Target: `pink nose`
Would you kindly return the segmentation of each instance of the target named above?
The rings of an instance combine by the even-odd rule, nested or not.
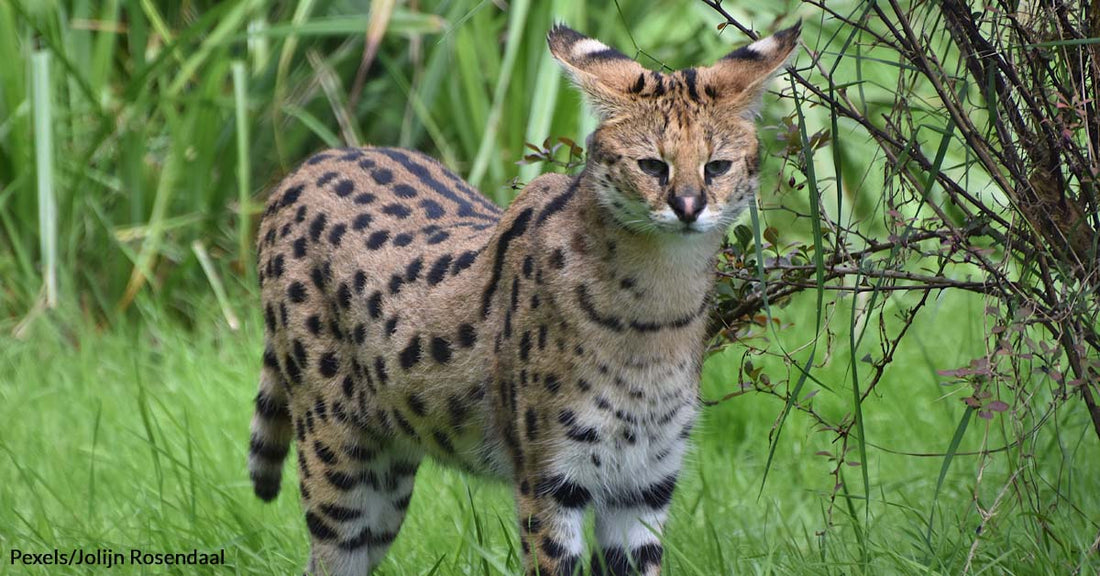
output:
[[[706,205],[705,196],[699,195],[697,196],[674,196],[670,198],[668,202],[673,211],[682,222],[691,223],[697,219],[699,214]]]

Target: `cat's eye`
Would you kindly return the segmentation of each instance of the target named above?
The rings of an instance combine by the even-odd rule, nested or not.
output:
[[[732,164],[731,161],[725,160],[714,160],[716,161],[711,161],[705,164],[704,168],[705,176],[708,178],[712,178],[720,176],[728,172]]]
[[[669,174],[669,165],[662,160],[650,158],[637,160],[638,167],[648,175],[659,178],[662,182],[667,181]]]

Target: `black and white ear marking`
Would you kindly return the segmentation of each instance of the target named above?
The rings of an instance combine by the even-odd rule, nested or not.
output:
[[[629,57],[599,41],[585,36],[574,30],[562,24],[557,24],[549,32],[547,37],[550,48],[555,57],[564,63],[579,67],[583,67],[586,62],[609,60],[630,60]]]
[[[599,41],[585,36],[561,24],[557,24],[548,32],[547,39],[551,53],[560,63],[576,84],[583,90],[598,113],[605,117],[613,115],[631,103],[632,99],[638,92],[639,77],[647,71],[631,58]]]
[[[723,59],[762,62],[778,58],[785,59],[792,51],[800,36],[801,22],[766,38],[760,39],[748,45],[735,50]]]
[[[733,51],[710,67],[700,72],[703,77],[704,92],[717,104],[740,109],[748,115],[754,116],[759,107],[761,97],[771,79],[785,66],[797,47],[800,36],[801,23]]]

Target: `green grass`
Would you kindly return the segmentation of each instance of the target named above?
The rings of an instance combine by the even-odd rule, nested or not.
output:
[[[104,333],[87,326],[70,333],[51,333],[39,323],[31,340],[0,339],[0,389],[0,542],[5,564],[12,548],[38,552],[73,548],[180,552],[225,549],[230,569],[210,573],[291,574],[303,564],[308,544],[291,465],[278,501],[266,506],[252,495],[245,468],[248,425],[259,365],[262,321],[254,311],[245,311],[240,332],[229,331],[212,298],[194,330],[184,330],[167,318]],[[826,530],[831,462],[816,452],[833,450],[831,434],[819,432],[797,411],[789,418],[766,484],[761,488],[770,429],[783,404],[762,394],[746,395],[705,410],[666,531],[668,574],[958,574],[980,521],[971,502],[978,457],[957,455],[941,490],[931,541],[925,542],[925,529],[942,459],[894,455],[870,446],[867,465],[872,491],[862,551],[846,507],[839,501]],[[1064,501],[1051,495],[1044,522],[1057,527],[1058,542],[1037,530],[1010,493],[992,523],[984,528],[974,561],[975,574],[1067,574],[1080,565],[1086,574],[1100,567],[1097,556],[1081,556],[1095,537],[1100,494],[1100,452],[1091,436],[1055,436],[1047,427],[1023,453],[994,455],[988,460],[977,494],[987,508],[1024,452],[1035,457],[1019,481],[1060,484]],[[381,572],[388,575],[427,574],[438,563],[438,574],[480,574],[517,573],[518,538],[509,487],[428,464],[420,471],[409,517]],[[942,386],[933,371],[958,366],[981,350],[980,325],[943,332],[942,318],[979,318],[980,300],[948,297],[915,329],[912,344],[890,368],[895,384],[865,401],[867,439],[875,446],[915,452],[943,452],[964,409],[955,388]],[[814,401],[821,412],[845,411],[848,358],[841,346],[814,376],[840,393],[822,392]],[[711,400],[733,389],[741,350],[733,347],[706,363],[703,395]],[[788,348],[806,339],[802,325],[815,317],[812,294],[776,312],[793,325],[778,334]],[[1002,444],[1001,421],[975,419],[962,439],[960,452]],[[1065,430],[1082,430],[1083,412],[1072,407],[1057,416]],[[36,567],[15,571],[31,574],[86,573],[76,568]],[[777,381],[788,368],[778,361],[754,358]],[[846,466],[845,477],[856,486],[859,471]],[[110,573],[145,573],[128,565]],[[168,573],[192,574],[192,569],[168,569]]]

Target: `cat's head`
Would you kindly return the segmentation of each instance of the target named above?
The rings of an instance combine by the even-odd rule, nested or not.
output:
[[[547,34],[550,51],[582,90],[600,118],[600,125],[589,140],[588,179],[594,184],[601,203],[606,206],[621,225],[640,232],[690,233],[723,230],[751,203],[757,187],[758,151],[755,122],[762,96],[773,76],[785,65],[797,45],[801,28],[797,25],[732,52],[711,66],[663,72],[649,70],[619,51],[559,24]]]

